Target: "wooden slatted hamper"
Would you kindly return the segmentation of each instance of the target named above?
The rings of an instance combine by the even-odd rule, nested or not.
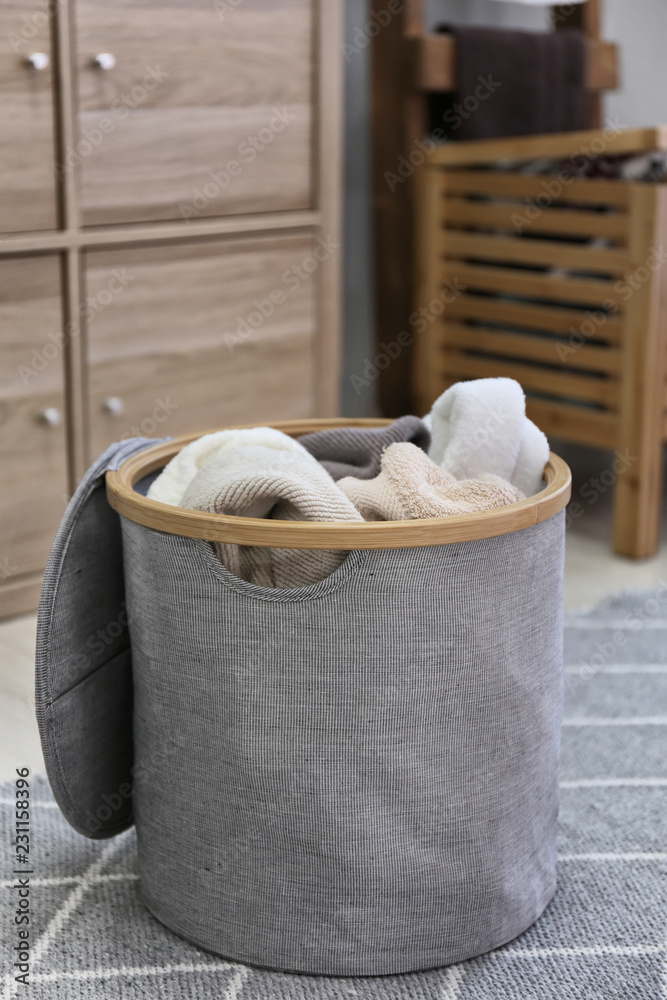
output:
[[[614,546],[616,553],[637,558],[653,555],[658,545],[662,481],[662,449],[667,433],[666,331],[667,187],[659,183],[580,177],[583,158],[667,150],[667,127],[623,131],[605,130],[526,138],[443,144],[434,148],[419,173],[417,217],[417,298],[413,320],[416,337],[415,388],[423,413],[446,387],[461,379],[506,376],[517,379],[527,392],[529,416],[549,435],[621,453],[616,464]],[[525,164],[540,158],[558,159],[560,168],[549,175],[521,172]]]

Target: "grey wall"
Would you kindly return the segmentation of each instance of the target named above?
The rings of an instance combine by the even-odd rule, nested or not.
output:
[[[621,121],[628,126],[650,125],[667,123],[667,60],[665,56],[665,40],[667,36],[667,3],[663,0],[606,0],[603,11],[604,36],[620,46],[622,75],[621,89],[606,96],[605,112],[612,117],[618,115]]]
[[[363,372],[364,361],[374,355],[372,323],[372,277],[369,174],[370,136],[368,88],[368,48],[349,54],[346,60],[345,195],[344,341],[343,412],[351,416],[373,415],[375,402],[371,389],[357,395],[350,381],[350,374]],[[667,59],[664,51],[667,34],[667,0],[603,0],[604,37],[618,42],[621,50],[622,87],[605,99],[605,114],[627,126],[667,123]],[[548,9],[512,2],[502,3],[495,0],[427,0],[427,16],[429,27],[446,20],[540,30],[548,25]],[[367,0],[346,0],[346,41],[353,43],[355,27],[362,27],[367,18]]]
[[[344,224],[345,244],[343,320],[344,326],[344,354],[342,394],[343,414],[349,416],[372,416],[374,412],[374,393],[367,391],[356,394],[349,375],[363,371],[365,359],[374,354],[372,324],[372,273],[370,165],[369,74],[368,48],[345,53],[345,113]],[[363,27],[367,14],[367,0],[346,0],[346,16],[345,37],[347,43],[353,45],[356,28]]]
[[[492,0],[426,0],[427,21],[430,27],[446,21],[522,28],[526,30],[539,30],[546,27],[548,20],[548,8],[511,2],[503,3]]]

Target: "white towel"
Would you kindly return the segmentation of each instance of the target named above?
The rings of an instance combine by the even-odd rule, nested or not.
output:
[[[262,446],[247,446],[224,451],[206,463],[195,475],[181,499],[181,506],[209,512],[248,517],[311,521],[363,521],[362,517],[321,464],[308,454]],[[341,551],[278,549],[217,543],[213,546],[221,562],[238,577],[257,585],[282,589],[290,589],[311,584],[325,578],[340,566],[347,553]]]
[[[436,400],[426,421],[431,430],[432,442],[428,457],[459,479],[475,479],[486,473],[494,474],[509,482],[527,497],[541,490],[544,467],[548,459],[549,447],[546,437],[525,415],[525,394],[517,381],[506,378],[491,378],[455,383]]]
[[[267,427],[259,427],[247,429],[220,431],[205,435],[185,446],[168,464],[151,485],[147,494],[148,498],[178,507],[186,490],[200,469],[216,458],[234,449],[246,446],[257,446],[278,451],[297,454],[316,464],[316,460],[294,439],[275,429]]]

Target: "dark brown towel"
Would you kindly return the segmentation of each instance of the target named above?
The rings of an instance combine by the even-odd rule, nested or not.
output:
[[[587,57],[586,37],[582,31],[568,29],[545,33],[523,32],[472,26],[447,26],[439,29],[451,33],[456,40],[457,92],[455,97],[433,98],[433,128],[444,127],[449,139],[472,140],[579,130],[587,128],[588,96],[585,85]]]
[[[366,480],[373,479],[380,473],[382,453],[390,444],[398,442],[410,442],[425,451],[430,447],[431,436],[426,424],[417,416],[404,416],[386,427],[370,428],[347,427],[318,431],[298,438],[299,443],[325,467],[335,481],[348,476]]]

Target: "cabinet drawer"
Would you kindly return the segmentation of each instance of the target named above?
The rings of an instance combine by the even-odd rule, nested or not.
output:
[[[62,350],[58,345],[61,322],[59,264],[57,259],[42,257],[0,261],[0,462],[3,471],[0,495],[0,581],[16,579],[42,570],[65,506],[67,486],[66,438],[63,415],[64,403]]]
[[[80,163],[84,224],[96,224],[209,217],[224,214],[300,209],[311,205],[311,140],[313,89],[313,0],[245,0],[240,4],[215,3],[210,0],[172,0],[168,5],[151,0],[77,0],[78,81],[81,140],[74,158]],[[96,65],[95,57],[105,53],[107,70]]]
[[[51,19],[45,11],[45,5],[31,0],[4,0],[0,5],[0,79],[2,83],[2,101],[0,105],[0,161],[2,165],[2,184],[0,188],[0,232],[30,231],[55,228],[56,224],[56,204],[53,123],[53,110],[50,27]],[[31,66],[28,59],[34,56],[35,66]]]
[[[315,310],[317,278],[301,266],[312,261],[313,239],[308,236],[210,242],[148,249],[91,252],[86,255],[91,456],[99,453],[112,441],[135,435],[161,436],[200,431],[228,424],[304,417],[315,413]]]

